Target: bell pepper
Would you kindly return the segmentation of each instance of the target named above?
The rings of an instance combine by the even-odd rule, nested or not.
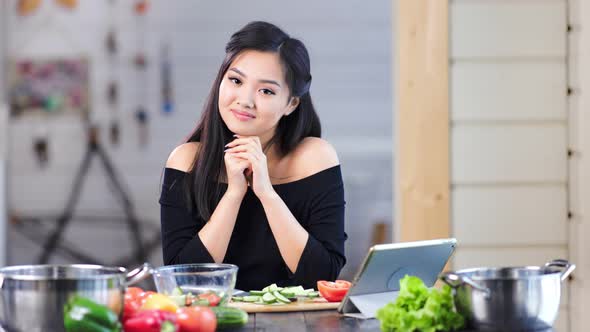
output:
[[[137,313],[132,317],[127,319],[124,324],[124,332],[177,332],[179,327],[177,321],[176,314],[162,310],[145,310]]]
[[[121,331],[121,325],[116,314],[106,306],[96,303],[88,298],[77,296],[73,296],[66,304],[64,307],[64,327],[67,332],[117,332]]]

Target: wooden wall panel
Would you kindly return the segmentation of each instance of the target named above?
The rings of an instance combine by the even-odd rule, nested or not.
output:
[[[495,62],[485,63],[463,62],[459,61],[451,67],[450,93],[451,97],[451,116],[454,122],[479,121],[564,121],[566,117],[566,106],[567,98],[565,89],[566,73],[566,64],[562,61],[558,61],[546,63],[526,62],[501,63]]]
[[[398,240],[405,241],[447,237],[449,233],[449,148],[448,144],[449,126],[448,97],[448,1],[428,1],[400,0],[398,10],[398,15],[394,22],[398,21],[398,77],[397,142],[396,148],[397,168],[398,225],[399,234],[394,234]]]
[[[450,12],[451,20],[452,42],[451,53],[452,57],[472,59],[477,62],[479,58],[502,57],[565,57],[566,0],[548,1],[543,0],[509,1],[455,1]]]
[[[532,125],[526,124],[505,124],[497,125],[493,123],[489,125],[458,125],[454,126],[451,133],[452,137],[452,178],[453,184],[490,184],[488,185],[523,183],[543,184],[550,183],[566,183],[567,136],[566,124],[554,123]]]

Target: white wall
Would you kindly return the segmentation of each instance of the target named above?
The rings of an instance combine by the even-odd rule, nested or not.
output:
[[[147,74],[147,101],[151,117],[149,146],[142,150],[137,143],[137,128],[133,116],[140,92],[133,67],[128,64],[137,43],[137,21],[131,14],[131,4],[125,1],[112,2],[119,6],[114,13],[121,37],[120,48],[124,61],[119,64],[120,71],[117,76],[123,84],[121,91],[121,107],[117,116],[122,123],[121,146],[115,147],[103,140],[136,203],[138,213],[155,224],[159,223],[159,206],[157,202],[162,168],[169,153],[193,128],[216,71],[222,60],[224,46],[232,33],[249,21],[259,19],[275,22],[306,43],[311,54],[313,78],[312,95],[322,121],[326,138],[333,143],[339,152],[345,178],[347,201],[347,230],[350,236],[347,246],[348,263],[342,275],[351,277],[369,245],[372,224],[379,220],[391,221],[391,108],[391,3],[385,0],[373,2],[368,7],[364,1],[306,1],[290,2],[258,1],[254,2],[173,0],[149,2],[153,8],[147,17],[145,42],[152,63],[157,63],[161,41],[171,41],[174,66],[173,73],[177,111],[171,116],[163,116],[159,110],[159,84],[157,67],[149,67]],[[109,18],[108,1],[80,1],[78,11],[71,13],[57,8],[53,1],[44,1],[40,12],[33,17],[20,19],[11,14],[10,53],[43,56],[51,54],[88,54],[92,62],[92,88],[93,116],[106,132],[106,126],[115,115],[109,110],[104,96],[110,70],[102,43]],[[28,214],[58,213],[62,208],[84,150],[83,132],[78,120],[61,118],[49,122],[51,163],[44,169],[38,169],[31,152],[31,139],[40,124],[30,119],[19,119],[11,122],[10,171],[10,209]],[[80,211],[86,213],[111,214],[120,213],[119,206],[109,193],[102,170],[95,161],[81,196]],[[116,255],[118,250],[127,250],[127,236],[122,226],[112,231],[100,225],[74,225],[69,239],[82,243],[89,248],[102,248],[106,237],[110,244],[103,255]],[[33,260],[38,253],[38,247],[30,244],[17,234],[13,234],[11,250],[14,263]],[[54,14],[59,26],[39,28],[45,14]],[[152,258],[157,265],[161,255],[158,248]],[[10,0],[10,8],[15,8],[15,0]]]
[[[450,61],[452,224],[453,233],[458,239],[459,245],[454,261],[455,268],[487,266],[540,265],[555,258],[569,258],[568,183],[568,167],[567,150],[569,143],[567,83],[566,0],[520,0],[514,1],[492,0],[453,0],[450,9]],[[569,331],[569,292],[566,286],[555,328],[559,332]]]

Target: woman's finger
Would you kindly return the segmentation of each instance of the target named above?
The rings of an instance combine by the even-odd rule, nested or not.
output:
[[[234,156],[240,158],[248,160],[252,162],[253,161],[259,161],[259,157],[256,155],[252,153],[248,152],[227,152]]]
[[[261,145],[259,137],[255,136],[251,137],[248,137],[238,138],[224,146],[227,148],[236,147],[234,146],[243,145],[250,145],[261,150]]]

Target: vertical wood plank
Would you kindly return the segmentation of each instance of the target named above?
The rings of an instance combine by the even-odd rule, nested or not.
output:
[[[399,0],[397,15],[393,22],[398,22],[398,49],[396,54],[398,59],[398,102],[396,128],[397,139],[396,148],[397,192],[398,232],[394,235],[397,240],[407,241],[449,237],[449,117],[448,94],[448,1]]]
[[[571,281],[571,300],[569,304],[571,321],[569,326],[571,332],[577,332],[586,331],[590,325],[590,316],[587,309],[590,305],[590,243],[588,239],[590,235],[590,199],[590,115],[588,111],[590,107],[590,2],[583,0],[571,0],[570,13],[577,17],[573,23],[580,23],[573,26],[577,38],[572,39],[574,53],[569,55],[569,65],[576,64],[573,68],[577,73],[578,86],[570,99],[571,129],[571,142],[574,154],[570,161],[569,185],[570,204],[573,214],[570,224],[570,259],[578,265]]]

